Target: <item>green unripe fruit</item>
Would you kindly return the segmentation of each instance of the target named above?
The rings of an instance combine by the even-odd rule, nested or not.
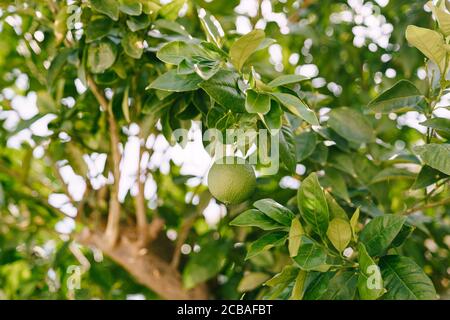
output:
[[[214,163],[209,172],[208,177],[208,186],[211,193],[216,199],[226,204],[238,204],[248,199],[253,194],[256,187],[256,178],[255,173],[251,165],[247,164],[239,164],[236,157],[226,157]]]

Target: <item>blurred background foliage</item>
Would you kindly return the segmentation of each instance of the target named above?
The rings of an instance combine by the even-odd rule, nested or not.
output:
[[[118,58],[112,69],[93,75],[97,84],[115,89],[111,108],[120,128],[119,140],[124,145],[135,136],[135,123],[144,137],[153,134],[148,145],[156,145],[167,127],[190,126],[190,120],[171,119],[158,109],[162,101],[174,105],[183,103],[182,93],[166,97],[145,89],[154,78],[166,70],[166,66],[156,58],[156,53],[163,43],[176,39],[186,32],[196,38],[205,39],[197,11],[203,8],[216,17],[224,29],[224,48],[229,48],[236,38],[256,28],[262,28],[274,44],[252,55],[249,62],[266,82],[282,74],[302,74],[313,79],[293,88],[323,120],[327,111],[336,107],[347,106],[363,111],[372,99],[401,79],[409,79],[423,92],[428,90],[424,57],[419,51],[408,45],[404,35],[408,24],[434,29],[435,24],[423,1],[389,0],[362,1],[298,0],[231,0],[145,1],[160,9],[137,16],[123,14],[115,21],[105,17],[93,20],[98,13],[90,7],[97,1],[0,1],[0,200],[0,299],[108,299],[159,298],[157,294],[137,283],[131,275],[95,248],[78,244],[71,236],[83,227],[100,228],[107,211],[106,181],[110,180],[113,165],[108,156],[100,172],[90,169],[86,154],[98,160],[109,150],[106,116],[100,109],[94,95],[82,86],[86,71],[81,65],[87,52],[88,35],[94,39],[106,37]],[[170,159],[171,146],[166,142],[157,150],[147,149],[147,156],[163,158],[150,165],[146,212],[148,219],[162,218],[165,222],[163,233],[169,240],[169,249],[175,246],[174,235],[180,234],[189,219],[190,228],[182,248],[180,268],[185,284],[209,279],[208,286],[216,299],[263,298],[266,292],[259,285],[281,269],[289,258],[283,250],[268,251],[245,262],[245,243],[258,238],[259,232],[229,227],[229,220],[246,206],[227,207],[212,202],[210,209],[223,218],[211,222],[197,210],[201,195],[206,194],[206,186],[199,183],[203,175],[181,173],[182,162]],[[349,213],[359,206],[365,217],[401,212],[415,206],[417,200],[427,195],[421,191],[409,191],[416,175],[403,179],[386,179],[373,185],[367,194],[358,184],[370,170],[377,172],[396,163],[419,164],[409,151],[423,139],[423,115],[413,111],[403,115],[387,114],[369,118],[381,143],[372,143],[348,156],[335,146],[316,145],[297,157],[302,166],[294,175],[282,169],[278,175],[260,178],[254,200],[269,197],[292,208],[298,182],[309,172],[324,170],[341,177],[329,184],[342,182],[347,185],[345,193],[336,195]],[[450,229],[449,204],[416,212],[412,217],[418,226],[411,237],[398,251],[414,259],[430,277],[442,298],[448,297]],[[134,225],[134,188],[123,196],[123,225]],[[120,40],[132,27],[139,30],[133,32],[146,41],[143,51]],[[69,290],[66,284],[71,276],[70,266],[81,267],[81,290]],[[122,106],[129,89],[134,95],[137,107],[130,111]],[[77,198],[69,183],[71,179],[81,181],[72,188],[84,188],[86,196]],[[450,196],[447,183],[436,195],[442,198]],[[301,133],[303,124],[291,117],[291,126]],[[65,23],[71,17],[79,20],[70,30]],[[241,281],[248,270],[252,272],[251,281]],[[182,112],[186,107],[177,105],[171,111]],[[96,63],[108,61],[108,56],[99,56]],[[77,43],[82,50],[76,50],[69,43]],[[152,127],[160,117],[162,126]],[[323,136],[316,135],[313,139],[326,140]],[[171,121],[180,121],[175,125],[166,125]],[[360,166],[368,159],[368,167]],[[307,140],[296,139],[300,145]],[[341,200],[351,197],[351,203]]]

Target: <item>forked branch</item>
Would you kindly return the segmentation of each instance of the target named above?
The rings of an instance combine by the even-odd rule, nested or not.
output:
[[[183,300],[192,299],[207,299],[209,294],[206,285],[202,284],[190,290],[185,289],[183,286],[180,273],[175,269],[171,267],[169,263],[164,260],[150,249],[146,250],[139,249],[134,243],[130,242],[123,236],[115,247],[111,247],[105,244],[101,235],[86,230],[77,236],[77,241],[82,244],[89,246],[95,246],[119,264],[131,274],[140,283],[146,286],[165,299]]]

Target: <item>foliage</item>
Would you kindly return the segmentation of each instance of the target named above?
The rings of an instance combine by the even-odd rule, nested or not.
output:
[[[390,1],[383,8],[372,2],[302,1],[260,1],[255,14],[235,13],[236,1],[175,0],[168,2],[132,0],[34,1],[9,3],[0,0],[0,120],[0,298],[126,298],[138,293],[147,298],[170,298],[169,294],[154,283],[142,281],[141,273],[113,254],[105,259],[82,235],[101,231],[111,254],[117,243],[131,243],[125,253],[158,261],[180,285],[177,290],[197,289],[216,299],[433,299],[447,296],[448,284],[450,191],[449,186],[450,164],[448,101],[448,54],[449,16],[444,1],[428,5],[437,22],[432,21],[420,1]],[[267,129],[280,137],[280,170],[274,175],[264,175],[264,163],[257,163],[257,188],[250,201],[226,207],[227,214],[215,225],[208,224],[202,214],[212,200],[201,176],[184,175],[178,162],[170,160],[169,166],[151,164],[163,157],[154,140],[167,141],[166,150],[185,147],[188,142],[173,138],[179,128],[195,130],[200,124],[203,130],[215,128],[226,134],[226,129]],[[140,142],[131,191],[119,199],[126,145],[134,138]],[[383,41],[366,35],[361,45],[360,30],[371,23],[358,14],[364,4],[387,30]],[[65,284],[70,279],[69,266],[83,266],[81,290],[69,289]],[[86,189],[78,199],[61,172],[70,170]],[[22,97],[35,102],[38,111],[29,118],[17,105]],[[105,166],[93,175],[88,159],[106,155]],[[237,14],[252,27],[239,35],[235,22]],[[48,118],[50,133],[42,135],[32,127]],[[64,195],[64,204],[55,207],[50,200],[55,194]],[[406,119],[420,117],[420,125],[411,126]],[[213,143],[204,143],[204,148],[214,157]],[[145,189],[155,184],[155,195],[146,196]],[[231,145],[245,154],[246,146]],[[19,120],[11,126],[11,114]]]

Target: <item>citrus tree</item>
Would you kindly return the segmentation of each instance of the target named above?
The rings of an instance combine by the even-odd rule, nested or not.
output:
[[[0,1],[0,140],[0,298],[84,299],[91,298],[123,299],[136,297],[174,299],[431,299],[447,297],[449,265],[450,161],[450,126],[448,86],[450,18],[445,1],[425,3],[421,1],[258,1],[148,0]],[[216,162],[209,171],[185,170],[187,161],[202,168]]]

